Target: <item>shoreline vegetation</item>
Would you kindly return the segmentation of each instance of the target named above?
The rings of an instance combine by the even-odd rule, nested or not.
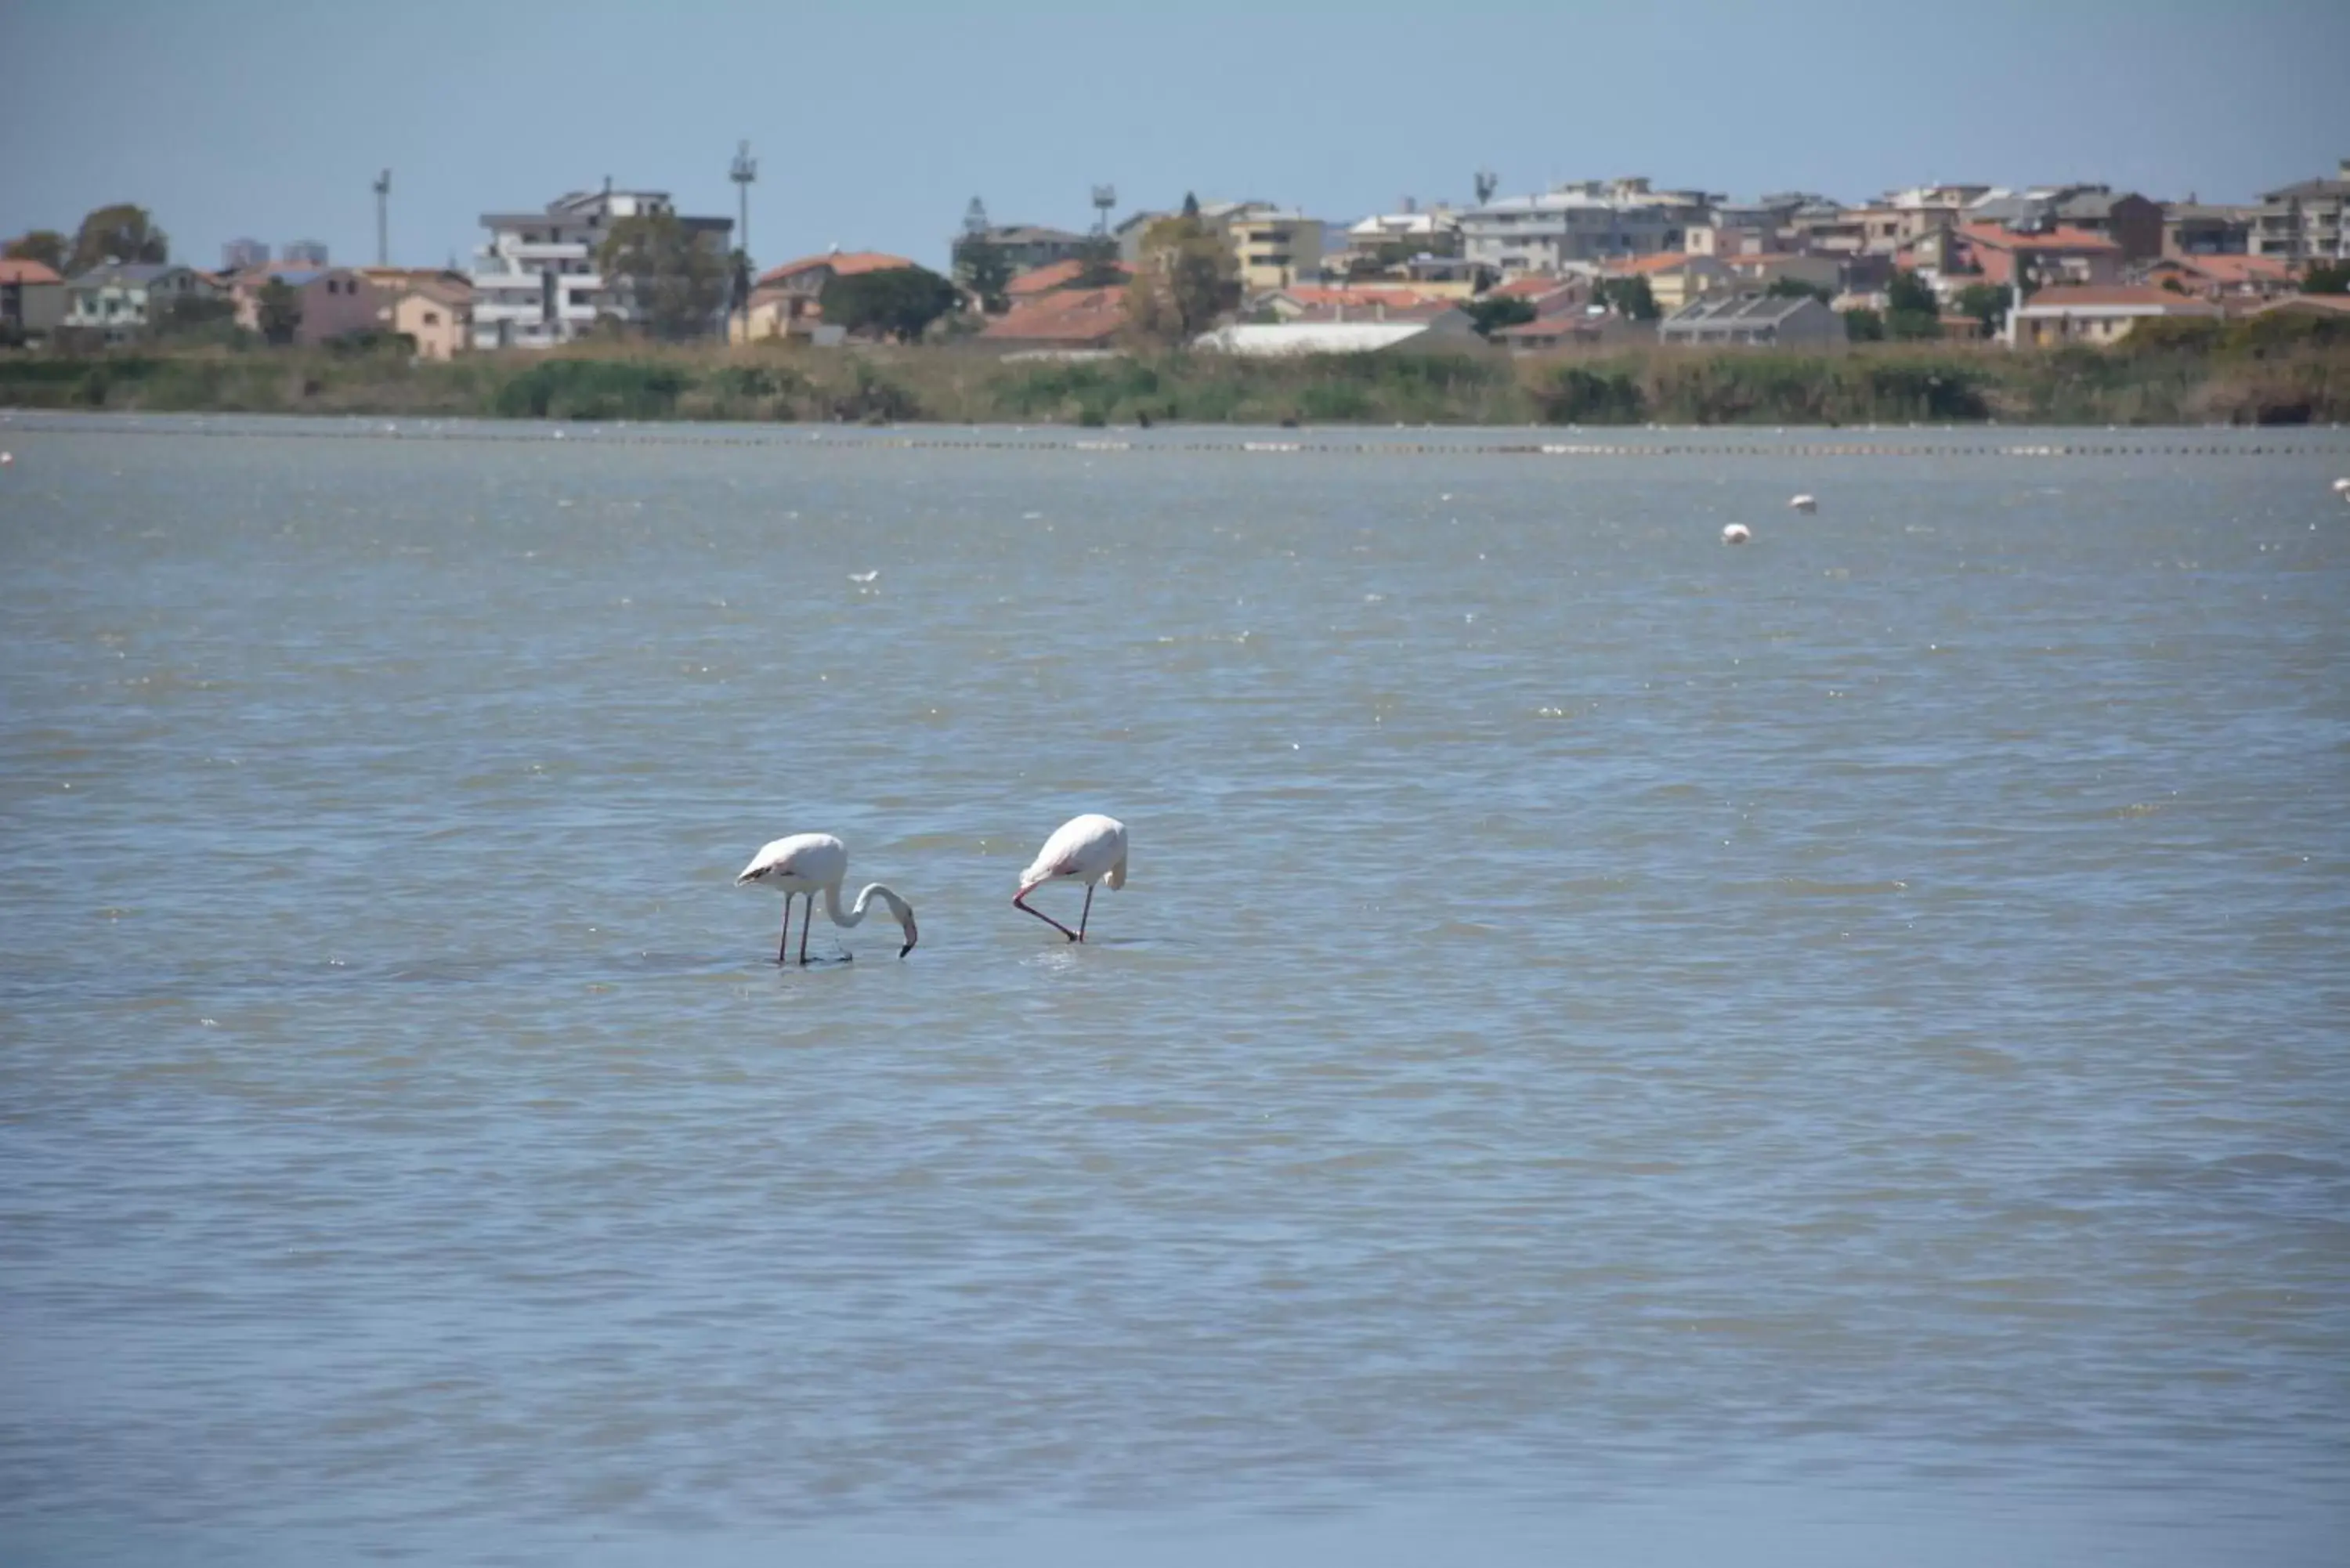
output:
[[[817,347],[774,342],[732,348],[607,344],[413,361],[398,341],[355,348],[131,348],[86,356],[0,353],[0,408],[125,411],[763,422],[1133,425],[1159,423],[1282,425],[1840,425],[1911,422],[2061,425],[2282,425],[2350,421],[2350,323],[2278,315],[2231,321],[2146,324],[2116,346],[2014,352],[1995,345],[1868,345],[1834,351],[1656,349],[1513,358],[1495,350],[1255,359],[1183,351],[1080,360],[1001,359],[953,347]]]

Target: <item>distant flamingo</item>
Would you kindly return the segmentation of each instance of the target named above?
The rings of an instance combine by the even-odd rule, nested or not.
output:
[[[1803,513],[1809,514],[1816,513],[1818,504],[1816,498],[1809,493],[1800,493],[1791,498],[1788,504],[1791,509]]]
[[[1725,526],[1721,532],[1721,542],[1727,545],[1743,545],[1750,542],[1752,536],[1752,532],[1745,524],[1733,523]]]
[[[1014,905],[1053,926],[1073,942],[1084,941],[1096,883],[1104,879],[1114,891],[1124,888],[1128,868],[1128,836],[1124,824],[1106,815],[1088,814],[1071,819],[1052,835],[1022,877]],[[1087,889],[1079,927],[1075,930],[1025,903],[1027,896],[1048,880],[1082,879]]]
[[[816,891],[824,893],[827,916],[839,928],[853,928],[862,921],[873,898],[881,899],[900,925],[905,941],[899,957],[911,953],[919,937],[912,908],[892,889],[877,882],[862,888],[852,909],[844,911],[839,901],[848,859],[843,841],[826,834],[800,834],[769,842],[756,854],[737,878],[737,886],[754,883],[782,891],[785,909],[776,962],[786,963],[791,905],[794,895],[806,895],[807,902],[798,955],[800,964],[807,964],[808,927],[812,926]]]

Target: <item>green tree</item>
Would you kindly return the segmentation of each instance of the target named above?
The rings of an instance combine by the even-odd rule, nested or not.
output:
[[[1479,335],[1489,338],[1497,329],[1534,321],[1538,314],[1531,301],[1513,296],[1502,296],[1470,301],[1461,307],[1471,319],[1472,327]]]
[[[258,292],[256,302],[257,325],[264,340],[275,347],[292,344],[298,332],[303,316],[300,297],[297,291],[279,278],[272,277]]]
[[[1887,289],[1887,307],[1883,319],[1887,337],[1898,340],[1918,340],[1939,337],[1939,306],[1932,289],[1913,271],[1903,270],[1896,272]]]
[[[726,257],[687,228],[673,212],[662,211],[623,217],[613,224],[598,251],[598,265],[605,277],[607,292],[621,316],[655,338],[676,341],[707,335],[717,327],[729,293],[732,269]]]
[[[1238,306],[1240,291],[1237,265],[1222,236],[1198,216],[1196,200],[1187,195],[1185,213],[1152,223],[1143,241],[1141,265],[1128,286],[1126,312],[1128,327],[1143,338],[1171,346],[1187,343],[1211,327],[1219,316]]]
[[[168,234],[153,225],[148,212],[131,203],[120,203],[94,210],[81,222],[70,254],[68,271],[78,274],[112,260],[126,264],[161,263],[169,259]]]
[[[1986,336],[1997,334],[2004,322],[2009,304],[2009,290],[2002,286],[1978,282],[1970,284],[1960,290],[1953,302],[1957,312],[1972,317],[1981,322]]]
[[[2350,261],[2337,264],[2314,265],[2305,274],[2301,287],[2305,294],[2350,295]]]
[[[953,267],[955,278],[979,301],[983,311],[999,314],[1008,306],[1007,286],[1014,275],[1010,259],[1003,246],[979,236],[960,241],[954,248]]]
[[[61,272],[66,269],[69,243],[65,235],[56,231],[41,229],[32,231],[6,244],[4,253],[5,259],[33,261]]]
[[[1072,286],[1089,288],[1114,286],[1126,281],[1126,270],[1121,264],[1116,240],[1106,234],[1092,234],[1084,239],[1076,258],[1081,265]]]
[[[1857,307],[1842,313],[1848,341],[1856,342],[1882,341],[1886,336],[1884,318],[1877,310],[1865,307]]]
[[[1648,280],[1644,276],[1603,280],[1595,286],[1594,299],[1608,306],[1619,315],[1630,320],[1645,322],[1657,320],[1662,315]]]
[[[910,266],[836,276],[826,285],[819,300],[824,322],[851,332],[868,331],[893,336],[902,342],[912,342],[932,323],[961,304],[962,294],[950,280],[920,266]]]
[[[1834,291],[1825,286],[1790,276],[1782,276],[1773,280],[1765,291],[1766,296],[1796,298],[1806,297],[1817,298],[1823,304],[1831,303],[1835,297]]]

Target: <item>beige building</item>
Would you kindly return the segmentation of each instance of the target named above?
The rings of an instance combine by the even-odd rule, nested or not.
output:
[[[1281,211],[1263,203],[1245,202],[1202,208],[1201,218],[1221,229],[1236,262],[1243,295],[1286,288],[1295,284],[1319,279],[1323,262],[1323,223],[1294,211]]]
[[[382,313],[387,330],[411,337],[417,358],[446,360],[471,348],[472,317],[470,289],[442,282],[420,280],[396,288]]]
[[[1735,281],[1733,273],[1722,261],[1711,256],[1669,252],[1614,263],[1606,269],[1610,278],[1645,277],[1659,312],[1669,316],[1700,296],[1728,287]]]
[[[2350,258],[2350,159],[2342,159],[2335,178],[2308,180],[2263,194],[2250,240],[2251,254],[2281,258],[2298,265]]]
[[[2103,346],[2123,338],[2142,320],[2168,318],[2215,318],[2222,315],[2219,306],[2155,286],[2057,286],[2041,289],[2013,316],[2013,340],[2018,347],[2037,348],[2075,343]]]

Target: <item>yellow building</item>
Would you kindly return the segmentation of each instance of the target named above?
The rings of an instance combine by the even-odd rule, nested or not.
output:
[[[1319,280],[1323,261],[1323,223],[1298,213],[1280,211],[1262,202],[1237,202],[1202,208],[1201,216],[1222,230],[1237,263],[1239,282],[1244,296],[1286,288],[1297,283]]]
[[[448,359],[466,351],[471,346],[472,322],[470,290],[434,281],[414,283],[395,292],[390,303],[380,311],[389,331],[408,336],[414,341],[416,356],[422,359]]]

